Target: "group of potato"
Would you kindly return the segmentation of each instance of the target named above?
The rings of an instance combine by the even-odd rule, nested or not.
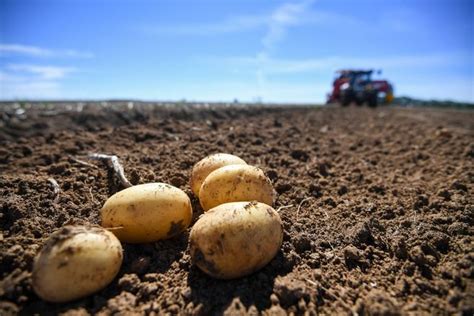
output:
[[[156,241],[173,237],[187,229],[191,223],[193,211],[190,199],[184,191],[165,183],[149,183],[131,187],[112,195],[105,203],[100,212],[102,228],[97,226],[66,226],[51,235],[35,259],[32,276],[32,284],[35,291],[40,297],[48,301],[61,302],[73,300],[96,292],[111,282],[119,271],[123,258],[121,242],[132,243],[143,243]],[[248,165],[240,158],[227,154],[216,154],[207,157],[198,162],[193,169],[190,183],[193,193],[198,197],[204,213],[192,227],[189,239],[192,260],[202,271],[216,278],[229,279],[247,275],[265,266],[276,254],[281,245],[283,235],[281,219],[272,206],[275,194],[271,183],[261,169]]]
[[[237,278],[251,273],[263,267],[274,257],[281,245],[283,236],[282,225],[280,216],[271,206],[275,197],[275,192],[271,183],[262,170],[256,167],[248,165],[240,158],[226,154],[217,154],[205,158],[194,166],[191,179],[191,187],[195,195],[199,197],[200,204],[205,212],[194,225],[190,234],[190,250],[193,261],[201,270],[214,277],[224,279]]]

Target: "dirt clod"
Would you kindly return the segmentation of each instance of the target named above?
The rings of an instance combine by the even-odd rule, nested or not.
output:
[[[302,281],[294,279],[286,278],[277,278],[275,282],[274,291],[277,296],[278,296],[279,300],[283,306],[289,306],[295,304],[300,299],[307,296],[306,288],[306,284]]]

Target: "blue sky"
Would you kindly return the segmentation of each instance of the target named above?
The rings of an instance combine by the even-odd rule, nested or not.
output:
[[[474,102],[474,76],[473,29],[474,1],[468,0],[370,0],[334,0],[272,1],[257,0],[153,1],[82,1],[76,0],[48,1],[0,0],[0,99],[95,99],[126,98],[150,100],[252,101],[260,98],[265,102],[324,102],[336,69],[352,67],[383,69],[382,76],[393,82],[396,94],[429,99],[449,99]]]

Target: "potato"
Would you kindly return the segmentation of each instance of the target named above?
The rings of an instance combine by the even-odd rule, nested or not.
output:
[[[149,184],[136,185],[118,192],[110,197],[105,203],[101,210],[101,214],[102,226],[106,228],[113,228],[113,232],[121,241],[131,243],[145,243],[173,237],[183,231],[190,225],[192,218],[192,208],[190,199],[184,191],[170,185],[162,183],[147,183]]]
[[[256,167],[248,165],[228,165],[220,168],[210,173],[203,183],[200,190],[199,196],[200,204],[205,211],[224,203],[243,201],[251,201],[255,200],[272,206],[275,195],[273,187],[271,183],[262,170]]]
[[[40,252],[35,259],[32,274],[32,282],[33,288],[37,295],[46,301],[55,302],[64,302],[74,300],[91,294],[105,287],[114,279],[120,268],[123,256],[121,243],[112,233],[100,227],[76,226],[65,226],[51,235]]]
[[[200,188],[203,182],[208,175],[213,171],[219,168],[227,165],[240,164],[246,164],[246,162],[240,158],[236,156],[229,154],[222,153],[218,153],[206,157],[195,164],[192,171],[190,183],[191,188],[194,194],[199,197]]]
[[[192,260],[201,270],[213,277],[221,279],[229,279],[236,278],[251,274],[269,263],[281,247],[283,235],[282,224],[279,214],[271,206],[253,201],[255,202],[237,202],[222,204],[204,213],[192,228],[190,235],[190,249]]]

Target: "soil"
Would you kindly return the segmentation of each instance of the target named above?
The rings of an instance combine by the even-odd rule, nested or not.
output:
[[[101,315],[182,314],[192,315],[323,314],[395,315],[452,314],[472,315],[474,311],[474,200],[474,111],[390,108],[334,107],[261,107],[205,105],[201,106],[129,104],[71,104],[66,105],[4,106],[0,113],[0,314],[33,314]],[[165,182],[181,188],[191,197],[196,220],[202,211],[188,184],[192,165],[207,155],[216,152],[232,153],[263,169],[279,194],[275,205],[284,223],[284,240],[280,252],[266,267],[247,277],[230,281],[214,280],[191,264],[188,245],[188,231],[171,239],[150,244],[124,245],[124,261],[118,276],[104,289],[91,296],[67,304],[53,304],[42,301],[32,290],[31,275],[33,259],[50,234],[66,224],[99,224],[98,212],[106,199],[122,188],[103,163],[89,160],[90,166],[79,163],[89,153],[115,154],[119,158],[131,183]],[[61,191],[56,195],[49,178],[57,181]]]

